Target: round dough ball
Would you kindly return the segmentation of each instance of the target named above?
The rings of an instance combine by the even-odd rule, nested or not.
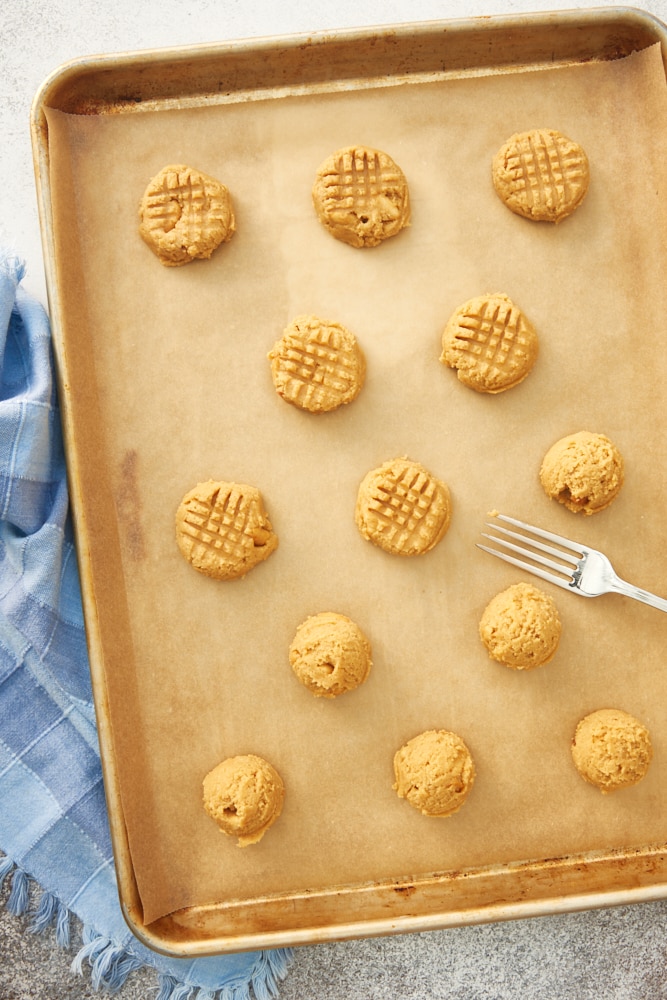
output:
[[[363,632],[349,617],[333,612],[324,612],[307,618],[298,628],[289,650],[290,663],[295,674],[302,683],[317,697],[333,698],[357,688],[367,679],[372,665],[370,644]]]
[[[407,181],[402,171],[388,154],[365,146],[352,146],[340,149],[332,154],[318,168],[312,191],[313,204],[323,226],[335,238],[354,247],[373,247],[400,232],[410,222],[410,205]]]
[[[399,457],[367,473],[359,487],[355,511],[355,521],[363,537],[391,554],[406,556],[423,554],[434,548],[447,532],[451,518],[451,499],[448,487],[417,462]]]
[[[551,660],[557,650],[561,633],[561,623],[557,607],[551,598],[533,586],[522,582],[508,588],[495,596],[489,603],[483,613],[479,626],[479,634],[491,658],[513,669],[522,670],[535,668]]]
[[[604,435],[587,431],[580,431],[560,439],[548,450],[542,462],[539,474],[540,481],[547,495],[561,503],[572,512],[591,515],[607,508],[619,493],[624,481],[624,464],[622,456],[614,444]]]
[[[189,166],[180,164],[166,166],[150,181],[144,194],[139,208],[140,222],[139,233],[164,266],[180,266],[197,259],[208,259],[219,245],[230,240],[235,232],[235,221],[230,194],[225,186],[216,179]]]
[[[631,715],[619,709],[602,709],[589,714],[578,723],[571,747],[574,764],[582,777],[606,794],[638,783],[647,773],[653,754],[649,732],[644,725]]]
[[[273,553],[278,545],[278,539],[273,530],[264,506],[260,491],[255,487],[244,484],[210,480],[198,484],[185,495],[176,513],[176,540],[182,555],[198,572],[218,580],[230,580],[240,578]]]
[[[442,336],[441,362],[457,371],[457,377],[463,384],[479,392],[496,394],[518,385],[532,370],[538,355],[538,339],[535,329],[518,307],[503,292],[471,299],[457,308],[448,321]]]
[[[296,407],[315,413],[332,411],[356,398],[364,384],[366,369],[365,358],[354,335],[340,324],[309,315],[296,317],[286,329],[269,354],[274,385],[279,396]]]
[[[557,223],[568,216],[581,204],[588,190],[590,173],[587,156],[580,145],[553,129],[536,129],[512,135],[496,154],[492,164],[493,184],[498,195],[511,211],[531,220]]]
[[[281,815],[285,794],[284,784],[276,769],[264,759],[253,754],[230,757],[224,760],[205,776],[203,783],[203,801],[205,810],[224,834],[237,837],[239,846],[244,847],[259,842],[270,827]]]
[[[447,817],[458,811],[466,800],[475,780],[475,769],[472,757],[465,743],[457,734],[444,730],[433,730],[424,732],[410,740],[395,754],[394,761],[395,782],[393,787],[397,794],[425,816],[434,817]]]

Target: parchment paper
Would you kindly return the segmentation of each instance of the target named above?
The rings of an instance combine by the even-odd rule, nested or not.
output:
[[[667,595],[665,474],[667,108],[664,71],[658,46],[618,62],[184,109],[97,116],[48,115],[60,282],[74,283],[88,318],[86,330],[65,328],[66,352],[90,359],[90,384],[67,387],[79,458],[113,492],[129,624],[127,655],[106,678],[124,815],[146,922],[187,905],[663,841],[667,836],[667,673],[664,662],[667,616],[617,596],[588,601],[549,587],[564,621],[561,645],[551,664],[527,674],[491,662],[476,633],[487,600],[523,575],[474,548],[487,511],[495,508],[604,548],[626,579]],[[175,508],[189,487],[210,477],[259,485],[281,543],[277,553],[240,582],[218,584],[193,572],[175,548]],[[378,248],[361,252],[333,240],[316,221],[309,194],[317,167],[335,148],[359,142],[388,151],[408,177],[413,207],[412,227]],[[239,232],[208,261],[173,269],[163,268],[137,235],[139,201],[149,179],[167,164],[182,161],[220,178],[232,191]],[[450,531],[433,553],[411,560],[391,557],[363,540],[352,522],[357,486],[368,469],[404,453],[421,462],[450,485],[455,510]],[[533,321],[541,342],[538,365],[522,385],[497,397],[474,394],[438,362],[441,330],[454,308],[473,295],[505,291]],[[289,321],[301,312],[339,321],[355,332],[368,358],[367,384],[357,401],[332,415],[309,416],[282,402],[273,390],[266,354]],[[582,143],[591,161],[591,186],[584,205],[561,225],[533,224],[509,213],[492,190],[491,157],[513,131],[553,127]],[[287,792],[283,816],[259,845],[243,850],[220,833],[201,807],[201,779],[221,758],[248,751],[267,757],[283,775]],[[477,782],[463,810],[447,820],[424,819],[392,791],[392,755],[407,739],[428,728],[449,728],[464,736],[477,764]],[[334,701],[315,700],[291,673],[286,653],[295,629],[306,616],[324,610],[345,612],[360,624],[372,641],[374,669],[362,689]],[[582,429],[607,433],[626,458],[626,485],[608,511],[582,520],[545,497],[536,478],[543,453],[561,435]],[[583,782],[572,766],[569,744],[578,720],[589,711],[611,705],[638,715],[651,729],[656,754],[648,778],[634,788],[607,797]],[[101,582],[118,555],[111,551],[90,570]]]

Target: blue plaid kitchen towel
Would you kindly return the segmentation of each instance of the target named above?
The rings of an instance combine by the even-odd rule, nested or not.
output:
[[[83,923],[83,945],[72,965],[80,973],[89,963],[94,986],[117,990],[131,971],[144,965],[154,966],[159,976],[158,1000],[243,1000],[253,993],[260,1000],[276,996],[292,956],[287,949],[190,960],[165,958],[144,947],[127,928],[118,901],[93,708],[77,566],[71,526],[59,413],[54,382],[49,320],[45,310],[19,286],[25,269],[18,257],[0,248],[0,847],[0,882],[12,880],[7,906],[16,915],[30,913],[32,931],[55,925],[57,941],[67,947],[72,913]],[[31,879],[41,890],[29,893]]]

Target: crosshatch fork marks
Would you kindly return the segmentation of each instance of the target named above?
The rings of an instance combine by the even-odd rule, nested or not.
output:
[[[411,543],[421,532],[424,522],[431,510],[437,490],[436,482],[422,471],[406,468],[398,477],[377,488],[375,495],[369,506],[382,526],[387,538],[394,541],[400,536],[401,541],[400,548],[411,548]]]
[[[588,182],[588,170],[586,160],[581,147],[551,130],[542,129],[517,136],[507,159],[506,174],[509,184],[509,196],[521,198],[524,202],[528,213],[538,219],[546,214],[562,212],[566,206],[575,205],[582,197]]]
[[[194,547],[198,548],[200,553],[211,552],[216,554],[221,552],[233,558],[242,558],[248,547],[253,545],[252,539],[247,533],[250,510],[250,505],[239,490],[216,491],[207,503],[198,498],[191,501],[182,527],[190,536]]]
[[[494,369],[502,372],[511,367],[513,357],[518,354],[522,359],[526,353],[526,335],[522,327],[520,311],[511,303],[494,298],[486,300],[476,300],[481,302],[478,308],[468,310],[461,316],[455,338],[460,349],[473,355]]]
[[[180,173],[174,170],[165,172],[158,190],[151,192],[147,199],[146,214],[149,227],[169,233],[181,220],[186,232],[200,236],[206,225],[206,219],[209,206],[209,200],[202,179],[190,171]]]

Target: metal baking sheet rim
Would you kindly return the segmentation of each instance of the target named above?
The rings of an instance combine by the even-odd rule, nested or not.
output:
[[[378,884],[333,888],[269,898],[190,907],[145,926],[128,843],[111,740],[111,723],[107,703],[102,648],[89,566],[79,550],[80,573],[104,779],[121,908],[131,931],[148,947],[166,955],[188,957],[438,929],[651,901],[667,897],[667,843],[636,850],[520,863],[492,868],[440,873]],[[359,45],[378,39],[410,39],[413,32],[443,39],[461,55],[472,35],[490,50],[491,40],[507,39],[508,50],[475,66],[455,65],[440,76],[472,72],[499,72],[530,67],[534,59],[508,58],[508,52],[520,55],[523,34],[548,33],[552,40],[563,27],[580,33],[624,28],[624,39],[609,35],[609,48],[601,54],[577,52],[569,61],[623,56],[634,33],[637,49],[659,41],[667,67],[667,27],[649,13],[630,7],[601,8],[382,26],[322,34],[244,40],[228,43],[115,54],[71,61],[51,73],[35,95],[31,112],[31,131],[35,176],[57,376],[62,391],[68,376],[62,344],[63,321],[56,268],[49,176],[49,149],[44,107],[57,107],[77,113],[107,113],[115,109],[130,113],[161,105],[154,92],[122,98],[113,84],[118,73],[124,83],[127,75],[148,64],[158,71],[176,67],[176,80],[183,67],[264,53],[288,52],[332,44]],[[234,925],[241,908],[283,910],[297,920],[276,919],[262,930],[222,932],[216,926],[219,916],[229,909]],[[339,922],[309,914],[312,903],[325,898],[334,908],[342,897],[378,895],[372,906],[352,906],[358,917]],[[65,397],[61,390],[63,424],[75,530],[78,535],[77,498],[78,478]],[[202,77],[200,93],[188,77],[187,97],[175,95],[173,78],[164,100],[173,107],[229,98],[206,90],[207,77]],[[91,80],[112,92],[106,104],[99,91],[87,100],[86,84]],[[475,905],[466,901],[467,887],[479,880],[484,887]],[[509,878],[519,887],[514,893],[494,884]],[[552,51],[551,61],[568,62],[566,52]],[[609,884],[610,875],[619,869],[623,872],[615,887]],[[246,99],[265,90],[259,88],[236,99]],[[418,911],[430,893],[436,900]],[[592,871],[594,887],[585,887]],[[546,45],[543,64],[550,62]],[[280,87],[268,87],[280,97]],[[342,86],[355,86],[354,77]],[[288,84],[283,93],[296,92]]]

